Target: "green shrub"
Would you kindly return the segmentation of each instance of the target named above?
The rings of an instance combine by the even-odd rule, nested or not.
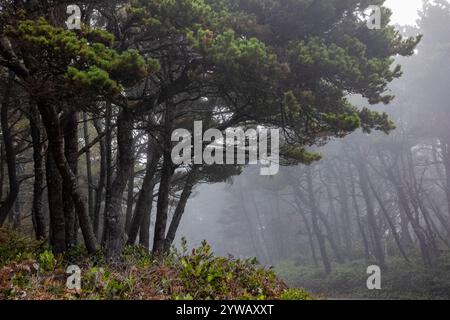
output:
[[[302,289],[292,288],[284,291],[281,296],[281,300],[312,300],[314,299],[310,296],[311,295]]]
[[[47,250],[38,255],[38,262],[41,269],[45,271],[53,271],[56,265],[56,260],[52,252],[48,250]]]
[[[11,262],[20,262],[32,259],[36,253],[40,253],[41,251],[45,250],[46,247],[41,243],[24,236],[14,231],[9,230],[5,229],[0,229],[0,267],[1,267]]]

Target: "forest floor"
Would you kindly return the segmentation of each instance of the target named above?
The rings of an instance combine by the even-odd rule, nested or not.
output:
[[[382,299],[407,300],[450,299],[450,253],[443,253],[436,260],[433,266],[429,267],[425,266],[416,252],[410,252],[411,261],[407,262],[400,257],[392,256],[387,259],[386,267],[381,269],[381,290],[368,290],[367,285],[367,280],[369,276],[366,271],[369,264],[364,260],[358,260],[342,264],[334,264],[332,273],[327,275],[319,268],[293,261],[287,261],[279,265],[275,270],[278,276],[286,282],[291,287],[301,287],[321,299],[336,300],[361,299]]]
[[[209,245],[204,242],[201,247],[188,252],[184,242],[180,251],[174,250],[165,259],[154,260],[143,247],[126,247],[121,257],[113,263],[105,261],[102,252],[88,256],[83,248],[76,248],[64,256],[54,256],[46,245],[14,232],[0,229],[0,299],[50,300],[57,299],[135,299],[152,300],[175,299],[225,299],[230,300],[241,299],[278,300],[307,300],[312,299],[310,295],[301,289],[289,289],[272,271],[259,266],[255,260],[241,260],[214,256]],[[71,274],[69,266],[74,266],[72,270],[79,270],[80,273]],[[81,287],[77,288],[78,278]]]

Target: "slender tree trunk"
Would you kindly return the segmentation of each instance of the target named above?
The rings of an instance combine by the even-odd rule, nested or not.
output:
[[[139,230],[139,244],[144,247],[148,250],[150,249],[150,235],[151,217],[151,213],[153,206],[153,199],[152,197],[152,202],[150,206],[148,214],[145,214],[142,220]],[[155,186],[154,184],[153,188],[153,190]]]
[[[168,214],[170,182],[173,172],[172,159],[171,161],[170,148],[166,147],[164,151],[160,185],[158,193],[157,210],[155,225],[155,232],[154,236],[153,251],[152,249],[154,255],[159,255],[164,253],[164,247]]]
[[[316,204],[314,195],[314,191],[312,181],[311,167],[307,167],[307,181],[308,187],[309,203],[311,210],[311,216],[313,228],[315,234],[317,239],[324,269],[326,274],[331,274],[331,264],[328,257],[326,250],[326,246],[325,239],[320,229]]]
[[[352,222],[350,218],[350,212],[349,199],[348,188],[346,182],[342,176],[342,173],[338,174],[332,165],[332,172],[335,179],[338,185],[337,189],[339,198],[340,206],[340,214],[342,221],[342,231],[345,249],[348,258],[351,259],[352,246],[353,228]]]
[[[373,248],[375,257],[380,265],[383,266],[385,265],[385,257],[383,249],[381,236],[376,219],[374,207],[368,184],[368,174],[367,169],[362,159],[358,159],[357,167],[359,175],[359,184],[366,204],[366,208],[370,233],[373,243]]]
[[[318,261],[314,242],[314,238],[313,233],[311,229],[310,223],[305,212],[302,208],[302,203],[300,195],[301,191],[297,184],[292,185],[292,186],[294,190],[295,194],[294,193],[295,202],[300,212],[300,214],[304,222],[305,227],[307,231],[308,237],[308,241],[310,246],[311,254],[313,261],[315,267],[318,267]]]
[[[62,122],[64,133],[64,154],[71,171],[76,178],[77,174],[78,154],[78,127],[77,112],[68,112],[65,118]],[[78,227],[73,199],[71,195],[72,193],[71,185],[63,183],[63,202],[65,218],[66,236],[66,243],[68,249],[77,245]]]
[[[118,150],[117,159],[117,165],[116,176],[111,186],[110,202],[108,204],[107,215],[105,223],[106,231],[106,256],[110,259],[117,257],[121,252],[122,248],[126,241],[125,236],[124,224],[122,220],[122,204],[123,196],[127,182],[129,176],[134,162],[133,157],[133,122],[131,116],[125,108],[119,116],[118,120],[117,139]]]
[[[8,122],[8,110],[9,108],[14,78],[14,74],[10,72],[3,96],[3,101],[1,107],[1,126],[8,170],[9,184],[9,192],[3,203],[0,207],[0,227],[2,227],[10,213],[17,198],[20,186],[17,179],[16,166],[16,153],[14,148],[12,134]]]
[[[171,246],[174,240],[183,214],[185,210],[186,205],[194,187],[198,171],[198,167],[194,166],[188,174],[185,185],[176,208],[166,236],[165,245],[165,253],[169,252]]]
[[[112,122],[112,107],[110,103],[107,103],[106,108],[106,113],[105,118],[106,122],[105,127],[105,149],[106,153],[105,158],[106,187],[105,185],[106,190],[105,199],[103,219],[103,228],[102,243],[105,247],[106,243],[107,228],[106,223],[108,216],[108,211],[110,207],[111,196],[112,176]]]
[[[333,230],[330,225],[324,213],[316,206],[316,213],[326,230],[326,236],[325,236],[329,243],[331,248],[333,251],[335,256],[338,263],[344,263],[344,259],[342,257],[339,246],[336,241],[333,235]]]
[[[397,232],[397,229],[386,208],[382,200],[370,179],[369,177],[368,182],[368,183],[377,201],[386,220],[387,221],[393,235],[394,239],[401,254],[405,261],[410,262],[405,250],[402,245],[401,240]]]
[[[98,182],[95,191],[95,195],[94,218],[94,232],[98,240],[100,237],[99,233],[100,219],[100,215],[101,207],[105,185],[106,173],[106,147],[105,138],[101,138],[99,142],[100,146],[100,172]],[[103,134],[102,126],[98,119],[94,119],[94,125],[96,129],[98,135]]]
[[[94,193],[93,184],[92,173],[91,154],[90,149],[87,149],[85,154],[86,158],[86,169],[88,189],[88,208],[89,214],[91,221],[95,221],[94,204]],[[86,112],[83,112],[83,124],[84,140],[84,145],[87,146],[90,144],[90,138],[89,131],[88,120]]]
[[[368,262],[370,259],[370,255],[369,244],[364,227],[361,220],[360,209],[358,203],[356,192],[354,177],[351,173],[353,171],[349,169],[348,171],[350,176],[351,193],[352,201],[356,217],[358,228],[360,232],[362,240],[363,240],[365,259]]]
[[[32,219],[36,238],[39,240],[45,239],[47,234],[45,217],[42,204],[42,198],[44,187],[44,162],[42,150],[42,143],[39,112],[33,104],[30,109],[31,109],[30,125],[33,148],[34,172],[33,196],[32,213]]]
[[[165,130],[163,138],[164,139],[163,150],[163,164],[162,166],[160,184],[158,193],[157,210],[154,233],[154,239],[152,253],[156,256],[164,253],[164,248],[168,213],[169,201],[170,181],[174,171],[174,168],[171,157],[171,146],[172,148],[171,137],[173,120],[172,115],[173,109],[172,111],[173,106],[168,104],[166,107],[165,116]]]
[[[133,163],[132,168],[130,174],[128,178],[127,189],[127,202],[126,215],[125,226],[125,230],[129,230],[131,222],[133,214],[134,194],[134,182],[135,174],[134,169],[134,165]]]

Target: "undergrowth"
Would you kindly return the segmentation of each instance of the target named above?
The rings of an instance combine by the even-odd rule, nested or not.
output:
[[[112,262],[106,262],[101,251],[93,255],[88,255],[82,247],[76,247],[64,256],[55,256],[47,246],[10,231],[0,230],[0,299],[159,299],[178,299],[182,300],[199,299],[242,299],[261,300],[265,299],[308,300],[312,297],[303,290],[289,288],[275,275],[274,271],[259,266],[255,259],[242,260],[231,257],[216,257],[207,243],[203,242],[199,248],[188,250],[184,240],[180,250],[173,249],[165,258],[153,259],[144,247],[130,246],[125,248],[120,258]],[[68,265],[77,265],[81,270],[81,289],[67,289],[66,282],[69,276],[66,272]]]

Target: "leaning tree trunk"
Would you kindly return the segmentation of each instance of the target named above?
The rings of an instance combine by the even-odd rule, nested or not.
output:
[[[84,241],[87,249],[90,254],[97,250],[96,242],[89,216],[85,207],[85,202],[82,196],[77,183],[77,179],[70,167],[64,153],[64,141],[61,130],[61,127],[57,112],[51,104],[43,99],[39,99],[37,103],[47,134],[49,147],[59,172],[61,174],[63,185],[67,186],[70,191],[70,195],[74,203],[76,212],[83,235]]]
[[[156,256],[164,253],[164,249],[169,203],[170,181],[174,171],[174,168],[171,157],[171,134],[173,121],[172,114],[172,105],[167,104],[165,112],[165,131],[163,135],[164,142],[163,145],[163,163],[161,171],[161,175],[160,184],[158,192],[157,210],[154,233],[154,237],[152,253]]]
[[[362,159],[358,159],[357,167],[359,175],[359,183],[362,194],[365,201],[369,227],[372,236],[374,253],[378,263],[382,266],[386,265],[385,264],[385,257],[382,245],[382,240],[381,235],[376,219],[374,206],[370,192],[368,181],[369,180],[367,169],[364,163],[362,163]]]
[[[397,229],[386,208],[382,200],[370,179],[369,177],[368,182],[368,183],[380,207],[382,213],[383,213],[386,220],[387,221],[393,235],[394,239],[401,254],[405,261],[410,262],[405,250],[402,245],[401,240],[397,232]]]
[[[198,171],[198,167],[194,166],[188,174],[185,185],[176,208],[166,236],[165,243],[165,252],[167,253],[170,249],[174,240],[186,206],[188,200],[192,192],[196,179]]]
[[[170,181],[173,173],[173,169],[171,157],[170,147],[165,147],[163,158],[163,163],[161,173],[161,177],[160,186],[158,191],[157,210],[154,235],[153,252],[154,255],[158,255],[163,254],[164,250],[165,237],[168,214],[169,201]]]
[[[137,235],[140,228],[145,227],[150,220],[153,201],[153,193],[156,182],[155,181],[155,176],[159,160],[160,160],[161,154],[154,143],[152,141],[150,136],[149,139],[147,157],[146,172],[143,181],[141,189],[138,195],[133,217],[130,223],[129,229],[127,230],[128,234],[128,244],[133,245],[136,241]],[[149,240],[143,239],[142,240],[144,247],[149,247]],[[144,230],[142,230],[142,234],[146,239],[147,236]]]
[[[326,245],[324,235],[323,235],[319,225],[318,216],[315,197],[314,196],[313,184],[312,181],[311,168],[308,168],[307,177],[308,187],[309,203],[311,210],[311,216],[313,229],[317,239],[322,260],[326,274],[331,274],[331,264],[328,257],[326,250]]]
[[[6,85],[3,97],[3,102],[1,106],[1,127],[2,131],[8,170],[9,184],[9,192],[6,198],[0,208],[0,227],[3,225],[10,213],[17,198],[19,191],[19,183],[17,179],[16,166],[16,155],[13,143],[13,140],[8,121],[8,112],[14,78],[14,74],[10,71],[8,78],[8,82]]]

